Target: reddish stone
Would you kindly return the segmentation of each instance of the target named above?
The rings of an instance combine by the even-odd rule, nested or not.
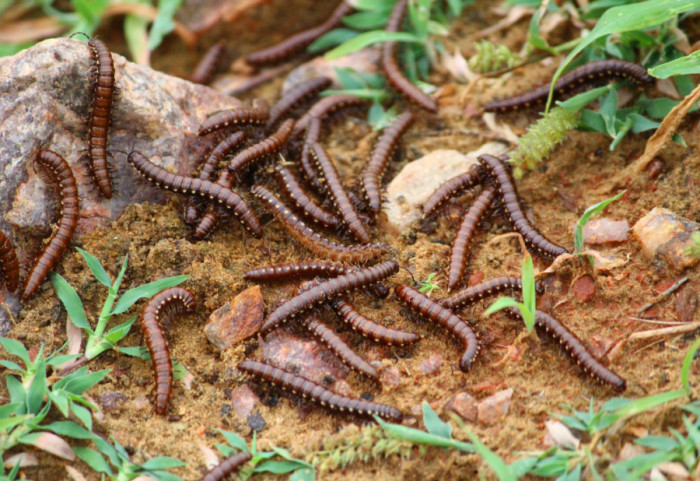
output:
[[[381,370],[379,374],[380,376],[380,381],[382,385],[388,388],[393,388],[397,387],[400,383],[400,373],[398,368],[394,366],[391,366]]]
[[[450,410],[458,414],[461,418],[470,422],[474,422],[477,420],[478,412],[478,401],[472,396],[465,392],[460,392],[454,396],[445,404],[444,409]]]
[[[335,382],[332,389],[337,394],[348,397],[351,396],[352,390],[350,385],[344,380],[340,380]]]
[[[684,287],[677,295],[675,306],[675,310],[680,321],[685,322],[692,322],[695,316],[698,304],[698,294],[700,291],[700,285],[697,283],[689,283],[689,285]]]
[[[478,405],[478,421],[483,424],[491,425],[500,420],[508,414],[513,392],[512,387],[498,392],[491,396],[482,400]]]
[[[573,292],[577,299],[581,302],[588,302],[592,298],[595,293],[595,284],[592,277],[589,275],[584,275],[576,280],[573,287]]]
[[[421,363],[419,366],[420,371],[426,375],[430,375],[438,372],[443,362],[443,357],[439,354],[435,353]]]
[[[252,412],[255,406],[259,401],[259,397],[253,392],[249,386],[245,384],[233,390],[230,397],[232,401],[234,410],[241,419],[246,419]]]
[[[485,275],[483,271],[475,271],[470,274],[468,280],[468,286],[471,287],[479,284],[483,282]]]
[[[210,315],[209,321],[205,327],[204,332],[208,340],[220,351],[224,351],[240,341],[253,335],[259,331],[263,321],[263,299],[260,288],[258,285],[243,291],[232,300],[225,304]]]
[[[626,242],[627,238],[627,234],[630,228],[627,220],[617,221],[606,218],[598,218],[590,221],[584,226],[583,231],[584,241],[586,244],[597,245],[609,243],[615,243]]]

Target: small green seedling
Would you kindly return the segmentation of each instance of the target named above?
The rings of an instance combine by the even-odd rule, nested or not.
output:
[[[686,247],[684,250],[685,255],[696,257],[700,257],[700,231],[698,232],[693,232],[691,235],[691,240],[692,244]]]
[[[581,254],[583,250],[584,244],[583,229],[591,217],[596,215],[603,211],[610,203],[619,199],[626,193],[625,189],[615,196],[588,207],[582,216],[577,222],[575,227],[574,242],[575,249],[577,254]]]
[[[433,282],[433,279],[436,275],[436,273],[432,273],[428,275],[425,281],[419,282],[419,292],[423,293],[429,296],[435,290],[439,290],[440,286],[436,283]]]
[[[523,302],[519,302],[510,297],[500,297],[486,309],[482,316],[486,317],[502,309],[511,307],[518,308],[522,316],[528,332],[532,331],[535,325],[536,309],[536,293],[535,286],[534,265],[531,257],[528,253],[523,261],[521,272]]]

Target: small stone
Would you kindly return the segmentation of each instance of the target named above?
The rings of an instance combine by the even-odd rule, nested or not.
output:
[[[153,410],[152,409],[151,403],[149,399],[145,396],[141,396],[131,400],[131,404],[135,411],[141,411],[149,409]]]
[[[629,230],[629,223],[625,220],[617,221],[606,218],[597,218],[591,220],[584,226],[583,230],[584,242],[590,245],[599,245],[609,243],[618,243],[627,241],[627,234]]]
[[[260,399],[252,390],[249,386],[245,384],[233,390],[230,397],[235,411],[240,418],[245,419],[248,417],[253,410]]]
[[[399,369],[395,366],[390,366],[381,370],[379,374],[380,378],[381,384],[389,388],[394,388],[400,385],[400,373]]]
[[[700,290],[700,285],[697,283],[689,283],[689,285],[684,287],[678,294],[675,303],[675,311],[680,321],[685,322],[692,322],[695,316],[698,304],[698,298]]]
[[[645,453],[644,447],[627,442],[623,446],[619,453],[618,457],[618,461],[622,462],[633,458],[641,455]]]
[[[509,388],[498,392],[480,401],[478,405],[478,419],[481,424],[492,425],[504,417],[508,414],[512,396],[513,394],[513,389]]]
[[[260,288],[256,285],[243,291],[232,300],[225,304],[210,315],[209,321],[205,327],[204,332],[208,340],[220,351],[225,351],[240,341],[257,333],[262,325],[264,310],[263,299]]]
[[[557,446],[562,448],[575,449],[579,447],[580,443],[579,439],[577,439],[566,425],[559,421],[548,420],[544,423],[547,431],[543,443],[545,447]]]
[[[438,372],[443,362],[443,357],[439,354],[435,353],[425,360],[419,365],[419,369],[426,375],[430,375]]]
[[[576,280],[572,288],[573,292],[575,296],[579,301],[584,303],[589,301],[595,293],[595,284],[592,277],[589,275],[584,275]]]
[[[470,422],[474,422],[477,420],[478,412],[478,401],[472,396],[465,392],[460,392],[454,396],[445,404],[444,409],[450,410],[459,415],[462,419]]]
[[[102,394],[97,397],[97,400],[105,412],[108,412],[118,410],[122,403],[124,403],[129,398],[121,392],[115,391],[107,392]]]
[[[667,209],[656,207],[637,222],[633,227],[633,232],[641,244],[647,258],[661,260],[674,269],[679,271],[697,264],[700,258],[687,255],[683,250],[692,244],[691,234],[700,230],[700,224],[684,219]]]
[[[333,391],[338,394],[344,396],[350,396],[352,390],[349,384],[344,380],[340,380],[336,382],[335,383],[333,387]]]
[[[254,413],[247,417],[247,423],[253,431],[260,432],[266,425],[264,418],[257,412]]]
[[[323,76],[332,79],[333,83],[332,88],[338,89],[342,88],[335,69],[349,67],[362,72],[373,73],[377,71],[377,67],[379,60],[379,49],[375,48],[366,48],[333,60],[326,60],[325,57],[321,56],[303,64],[289,73],[282,86],[282,94],[284,95],[291,89],[300,83],[306,80]]]

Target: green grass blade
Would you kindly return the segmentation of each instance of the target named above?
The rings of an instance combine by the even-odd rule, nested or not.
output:
[[[598,214],[608,206],[612,202],[621,198],[626,193],[625,189],[615,196],[588,207],[582,216],[576,224],[575,230],[574,243],[576,251],[581,252],[583,248],[583,229],[591,217]]]
[[[658,65],[648,71],[649,74],[657,78],[664,79],[672,76],[683,75],[696,74],[700,73],[700,51],[695,51],[689,55]]]
[[[92,334],[94,334],[87,320],[82,302],[75,290],[64,278],[55,272],[51,272],[49,276],[58,296],[65,308],[70,319],[76,327],[83,329]]]
[[[76,249],[81,255],[97,280],[104,285],[109,288],[112,286],[112,282],[108,274],[98,259],[84,250],[77,246]]]
[[[470,439],[476,451],[487,463],[492,469],[500,481],[517,481],[516,477],[512,474],[510,469],[503,459],[481,442],[475,434],[465,427],[464,430]]]
[[[362,49],[374,44],[392,41],[420,43],[424,41],[413,34],[402,32],[389,32],[377,30],[364,33],[333,49],[325,54],[326,60],[333,60]]]
[[[700,348],[700,338],[696,339],[687,352],[683,360],[681,372],[681,376],[682,384],[684,388],[689,395],[691,392],[691,388],[689,380],[690,370],[693,361],[698,348]]]
[[[24,363],[27,368],[31,364],[31,360],[29,356],[28,352],[23,344],[19,341],[10,338],[0,337],[0,345],[11,354],[20,358]]]
[[[114,310],[110,315],[120,314],[129,309],[134,303],[143,298],[149,298],[161,291],[167,288],[176,286],[189,279],[189,275],[181,275],[162,279],[133,288],[126,292],[120,297]]]
[[[166,35],[173,31],[175,27],[173,19],[183,0],[158,0],[158,13],[150,31],[148,46],[149,50],[152,51],[156,49],[161,43],[165,35]]]
[[[439,436],[450,440],[452,436],[452,426],[441,420],[437,414],[428,403],[424,401],[422,404],[423,416],[423,420],[427,431],[431,434]]]
[[[495,301],[483,312],[482,317],[487,317],[496,312],[505,308],[510,307],[520,308],[521,304],[514,299],[509,297],[500,297]]]

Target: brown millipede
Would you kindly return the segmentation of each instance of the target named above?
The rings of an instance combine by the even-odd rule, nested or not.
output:
[[[426,218],[434,212],[448,200],[464,191],[482,183],[486,176],[485,169],[479,164],[473,164],[467,172],[460,174],[449,179],[439,186],[428,199],[423,206],[423,218]]]
[[[419,335],[409,332],[388,328],[377,323],[362,315],[351,302],[341,297],[332,301],[331,304],[340,316],[342,320],[350,325],[352,329],[364,336],[372,339],[377,342],[393,345],[403,345],[415,343],[421,339]]]
[[[398,43],[393,41],[386,42],[382,45],[381,64],[387,78],[392,87],[403,97],[407,100],[433,113],[437,112],[437,105],[433,99],[424,93],[407,79],[402,72],[397,60]],[[399,0],[394,6],[385,28],[385,32],[397,32],[401,31],[401,25],[405,15],[408,2],[408,0]]]
[[[25,301],[34,294],[48,274],[53,268],[71,241],[77,225],[79,216],[79,199],[76,181],[70,166],[61,156],[49,150],[41,150],[37,156],[37,161],[51,171],[60,188],[61,202],[61,212],[58,227],[52,235],[37,258],[26,279],[21,297]]]
[[[109,172],[109,166],[107,160],[107,146],[111,112],[115,87],[114,70],[113,60],[110,52],[104,43],[94,37],[87,43],[93,54],[93,59],[97,68],[97,80],[94,86],[94,96],[89,125],[89,147],[88,152],[92,171],[99,189],[106,199],[112,199],[113,192]]]
[[[202,123],[198,132],[198,136],[203,136],[215,131],[238,125],[261,125],[266,123],[269,115],[267,103],[258,99],[252,107],[237,107],[230,109],[223,110],[212,115]]]
[[[275,168],[278,180],[283,190],[292,202],[303,214],[306,219],[327,228],[337,228],[341,223],[340,219],[333,214],[320,207],[315,201],[308,196],[301,186],[292,172],[280,163]]]
[[[655,81],[654,77],[650,76],[644,67],[635,63],[616,59],[609,59],[589,63],[573,70],[560,78],[555,84],[554,89],[553,100],[559,100],[568,93],[585,85],[593,87],[604,85],[616,79],[629,79],[646,86],[653,85]],[[501,112],[519,110],[542,104],[546,101],[549,95],[551,82],[540,87],[523,94],[503,99],[491,101],[484,106],[483,110],[487,112]]]
[[[245,452],[241,452],[231,456],[223,461],[205,474],[201,481],[220,481],[222,480],[232,473],[242,465],[247,462],[252,458],[252,454]]]
[[[281,323],[311,308],[315,305],[337,296],[375,283],[396,273],[399,267],[397,261],[387,261],[382,263],[333,278],[320,283],[307,291],[293,297],[283,303],[271,313],[266,318],[261,329],[261,333],[267,333]]]
[[[329,115],[339,110],[351,107],[368,105],[368,100],[356,96],[343,94],[333,95],[321,99],[312,106],[307,113],[302,116],[297,122],[292,135],[295,137],[308,128],[311,121],[315,118],[322,120]]]
[[[479,156],[478,160],[485,168],[498,187],[502,203],[511,222],[517,231],[521,234],[528,245],[537,250],[540,254],[548,257],[555,258],[564,253],[569,253],[566,249],[553,243],[547,239],[532,226],[524,214],[520,206],[519,199],[516,188],[511,176],[510,172],[502,159],[486,154]]]
[[[223,41],[219,41],[212,46],[201,59],[188,79],[192,82],[206,85],[210,82],[225,49],[225,45]]]
[[[472,328],[466,322],[449,310],[412,287],[405,285],[400,285],[395,288],[395,292],[399,300],[407,305],[412,309],[431,321],[440,325],[449,331],[463,343],[464,351],[460,360],[460,369],[465,372],[468,372],[480,349],[480,345],[476,334]]]
[[[129,154],[127,161],[134,166],[139,173],[156,185],[168,189],[186,194],[202,196],[217,201],[232,211],[235,216],[254,237],[261,238],[262,230],[257,218],[243,198],[231,190],[214,183],[207,181],[173,174],[151,162],[139,152],[134,151]]]
[[[316,39],[338,26],[343,17],[347,15],[353,11],[353,7],[342,1],[331,14],[331,16],[322,23],[316,26],[298,33],[277,44],[252,53],[246,56],[246,62],[251,65],[256,66],[269,65],[278,63],[302,51]]]
[[[587,350],[582,341],[565,326],[560,322],[551,316],[537,309],[535,317],[535,325],[543,330],[557,340],[580,367],[598,381],[609,385],[619,392],[624,392],[626,388],[626,381],[617,374],[603,365]],[[507,313],[512,317],[522,320],[522,316],[519,310],[514,308],[506,308]]]
[[[368,164],[363,172],[362,177],[364,191],[368,201],[371,210],[375,215],[379,212],[381,204],[380,189],[381,181],[390,158],[403,135],[414,121],[414,115],[410,112],[404,112],[386,129],[379,138],[375,146]]]
[[[263,186],[255,185],[251,190],[252,194],[265,202],[271,212],[281,223],[287,232],[305,248],[314,253],[335,261],[355,263],[365,263],[384,255],[388,252],[389,246],[385,244],[373,244],[346,246],[335,243],[322,237],[297,218],[275,195]]]
[[[448,297],[436,301],[448,309],[453,310],[461,309],[474,303],[484,298],[489,297],[507,290],[522,292],[522,282],[520,278],[506,276],[491,279],[483,282],[477,285],[465,288]],[[535,288],[537,293],[540,294],[545,291],[540,284],[536,283]]]
[[[339,212],[345,224],[353,235],[362,243],[369,243],[371,240],[369,235],[359,219],[357,212],[349,198],[338,173],[334,165],[321,145],[316,143],[311,146],[311,152],[315,160],[318,171],[322,174],[337,211]]]
[[[20,281],[19,268],[19,264],[15,249],[4,233],[0,231],[0,273],[4,279],[8,291],[14,292],[18,289]]]
[[[283,116],[288,114],[292,108],[301,103],[314,96],[331,85],[332,81],[329,77],[316,77],[301,82],[289,90],[270,110],[269,118],[265,127],[269,129],[277,123]]]
[[[453,290],[460,281],[466,269],[469,248],[471,241],[482,218],[490,209],[496,197],[496,188],[488,184],[479,196],[470,207],[464,215],[458,231],[453,242],[451,250],[450,259],[448,281],[448,291]]]
[[[302,172],[308,184],[315,189],[317,193],[325,193],[325,186],[321,181],[314,167],[310,150],[312,145],[320,140],[322,124],[320,118],[312,118],[308,125],[303,143],[299,161]]]
[[[165,414],[171,392],[173,379],[171,362],[166,340],[161,327],[161,310],[167,309],[166,317],[169,318],[182,312],[191,312],[195,307],[195,299],[188,290],[178,287],[173,287],[164,290],[154,296],[145,305],[140,317],[140,323],[151,356],[156,386],[156,393],[155,412],[159,415]]]
[[[385,419],[400,422],[403,418],[402,413],[396,408],[378,403],[361,400],[338,395],[303,377],[273,366],[258,361],[244,361],[238,364],[238,369],[243,372],[279,386],[294,393],[298,393],[307,398],[333,410],[346,411],[367,416],[376,415]]]
[[[244,275],[244,279],[260,282],[275,282],[301,279],[302,278],[310,278],[319,276],[328,277],[335,277],[349,272],[350,267],[340,264],[323,261],[314,261],[310,262],[304,262],[276,265],[249,270]]]

